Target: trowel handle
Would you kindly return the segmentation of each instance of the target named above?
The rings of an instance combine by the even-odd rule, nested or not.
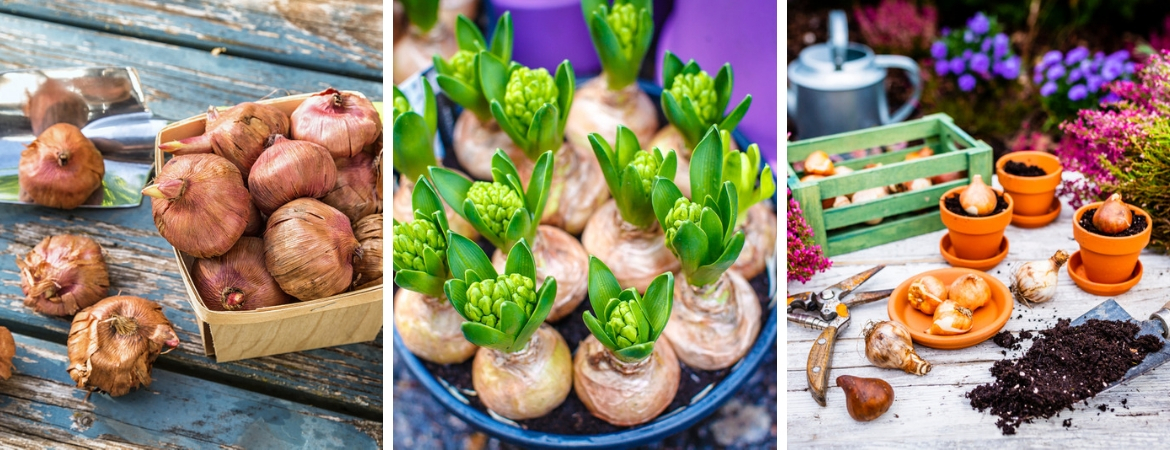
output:
[[[848,44],[848,30],[846,13],[842,10],[831,10],[829,17],[829,42],[832,56],[834,61],[835,66],[839,71],[845,61]]]
[[[1163,337],[1170,339],[1170,302],[1165,303],[1159,310],[1150,315],[1150,320],[1160,320],[1163,330]]]

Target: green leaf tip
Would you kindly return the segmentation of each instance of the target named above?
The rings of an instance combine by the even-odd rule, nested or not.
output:
[[[582,1],[582,8],[594,47],[598,55],[605,74],[608,89],[617,91],[635,82],[653,37],[654,29],[652,1],[637,1],[615,0],[611,6],[607,0]]]
[[[614,199],[623,220],[641,229],[648,229],[656,223],[651,202],[651,194],[654,182],[659,177],[673,179],[677,165],[675,152],[671,149],[664,154],[660,149],[655,148],[650,151],[642,151],[634,133],[626,127],[618,125],[615,143],[612,147],[599,133],[591,133],[588,138],[595,154],[610,192]]]
[[[725,64],[714,78],[700,68],[696,61],[691,60],[685,64],[675,55],[667,51],[663,63],[663,83],[664,89],[661,99],[662,109],[669,122],[675,126],[683,137],[688,148],[694,148],[712,126],[717,126],[720,130],[733,131],[746,113],[751,103],[751,96],[747,95],[729,114],[724,114],[730,102],[733,85],[733,74],[730,64]]]
[[[656,277],[649,287],[645,296],[640,296],[635,288],[621,289],[609,268],[596,257],[590,257],[589,292],[592,311],[583,312],[583,321],[594,336],[619,359],[628,362],[640,360],[650,355],[653,345],[664,329],[670,314],[673,298],[673,275],[668,272]]]

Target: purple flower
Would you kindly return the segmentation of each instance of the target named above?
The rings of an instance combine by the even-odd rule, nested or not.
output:
[[[947,47],[945,43],[941,41],[937,41],[932,44],[930,51],[933,58],[938,59],[944,59],[947,55]]]
[[[993,47],[994,45],[994,55],[997,59],[1008,53],[1009,49],[1009,40],[1006,34],[1002,33],[998,33],[994,38]]]
[[[975,35],[969,30],[965,30],[963,35],[963,39],[965,43],[970,43],[974,42],[975,38]]]
[[[1040,94],[1045,97],[1049,96],[1057,91],[1057,84],[1053,81],[1049,81],[1043,85],[1040,90]]]
[[[989,70],[990,62],[989,58],[984,53],[980,53],[973,55],[970,61],[970,66],[972,71],[982,74],[986,74]]]
[[[956,57],[950,61],[950,72],[956,75],[964,73],[965,69],[965,64],[964,60],[960,57]]]
[[[1045,54],[1041,61],[1040,66],[1044,69],[1040,69],[1042,70],[1046,69],[1053,64],[1058,63],[1062,60],[1062,53],[1057,50],[1051,50]]]
[[[964,50],[961,57],[965,60],[967,60],[971,58],[973,53],[970,49],[965,49],[967,50]]]
[[[1133,74],[1135,71],[1135,66],[1133,62],[1126,62],[1123,66],[1123,70],[1125,74]]]
[[[1077,47],[1067,53],[1064,60],[1064,64],[1070,66],[1079,62],[1083,60],[1089,56],[1089,52],[1087,48],[1083,47]]]
[[[937,59],[934,64],[937,75],[941,76],[945,76],[949,71],[949,62],[944,59]]]
[[[1112,81],[1122,74],[1123,68],[1123,64],[1116,60],[1108,59],[1101,70],[1101,76],[1107,81]]]
[[[1044,80],[1044,71],[1036,70],[1032,80],[1034,84],[1041,84]],[[1002,73],[1002,68],[1001,70],[1002,63],[997,63],[997,73]]]
[[[1094,75],[1089,75],[1086,79],[1086,84],[1089,91],[1095,93],[1099,91],[1100,87],[1104,84],[1104,80],[1100,76]]]
[[[1092,60],[1087,58],[1082,60],[1081,60],[1078,66],[1081,71],[1087,74],[1092,73]]]
[[[958,78],[958,84],[960,88],[963,92],[969,92],[974,89],[977,81],[973,75],[969,74],[965,74]]]
[[[1017,56],[1013,56],[997,63],[995,71],[1002,77],[1006,79],[1014,79],[1018,77],[1020,73],[1020,58]]]
[[[986,53],[990,50],[992,43],[992,39],[988,38],[986,38],[982,41],[981,46],[981,52]]]
[[[990,23],[987,17],[982,12],[978,12],[972,18],[967,21],[967,27],[977,35],[982,35],[988,32],[990,28]]]
[[[1129,59],[1130,53],[1126,50],[1122,49],[1115,52],[1111,54],[1107,57],[1108,60],[1112,60],[1120,62],[1124,62],[1125,60]]]
[[[1087,97],[1088,93],[1086,87],[1080,84],[1078,84],[1071,87],[1068,92],[1068,99],[1072,101],[1078,101],[1083,99]]]
[[[1055,65],[1048,69],[1046,74],[1048,79],[1054,81],[1062,77],[1066,74],[1065,68],[1060,65]]]
[[[1069,83],[1075,83],[1079,81],[1083,78],[1083,72],[1079,69],[1072,69],[1068,74],[1066,81]]]
[[[1101,99],[1100,103],[1103,104],[1114,103],[1120,101],[1121,99],[1119,96],[1111,92],[1110,92]]]

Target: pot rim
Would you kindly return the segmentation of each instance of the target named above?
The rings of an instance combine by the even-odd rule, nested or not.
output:
[[[992,226],[996,228],[990,232],[1001,231],[1010,223],[1014,209],[1014,201],[1009,193],[1004,190],[992,187],[992,190],[1002,195],[1008,204],[1007,208],[999,213],[988,216],[977,217],[961,216],[949,211],[945,206],[945,200],[956,193],[960,193],[969,186],[959,186],[946,191],[939,199],[939,208],[942,220],[947,229],[964,232],[966,228],[977,227],[981,229]],[[988,234],[986,233],[969,233],[965,234]],[[1002,226],[995,225],[1002,222]]]
[[[1081,226],[1079,222],[1083,215],[1090,209],[1099,208],[1104,202],[1100,201],[1084,205],[1075,212],[1073,218],[1074,238],[1081,247],[1088,247],[1099,248],[1094,245],[1085,243],[1098,239],[1112,247],[1119,244],[1127,244],[1131,242],[1141,240],[1145,241],[1137,251],[1138,253],[1147,246],[1152,232],[1152,217],[1143,209],[1132,204],[1126,203],[1131,212],[1145,217],[1147,224],[1146,228],[1140,233],[1129,236],[1108,236],[1092,232]],[[1105,253],[1108,254],[1126,254],[1135,252],[1126,252],[1124,253]]]
[[[1055,191],[1060,182],[1063,171],[1063,165],[1056,156],[1046,152],[1036,151],[1018,151],[1005,154],[996,162],[995,171],[1000,183],[1006,192],[1016,192],[1024,194],[1037,194]],[[1008,161],[1018,161],[1028,157],[1037,157],[1055,162],[1058,168],[1056,171],[1037,177],[1026,177],[1009,174],[1004,171],[1004,167]]]

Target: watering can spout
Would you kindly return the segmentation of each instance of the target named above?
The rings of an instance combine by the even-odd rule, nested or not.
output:
[[[836,70],[840,71],[846,60],[848,45],[848,30],[846,13],[842,10],[832,10],[829,16],[829,41],[833,62]]]

